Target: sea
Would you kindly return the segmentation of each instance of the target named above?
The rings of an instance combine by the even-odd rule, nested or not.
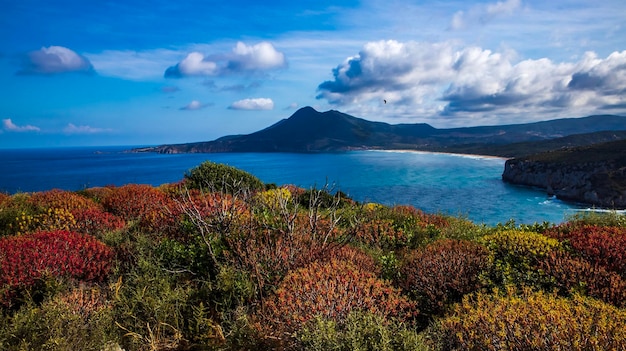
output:
[[[279,185],[291,184],[306,188],[327,186],[332,192],[340,190],[359,202],[373,202],[388,205],[411,205],[428,213],[460,216],[478,223],[493,225],[513,220],[520,225],[547,222],[562,223],[579,211],[589,210],[587,206],[561,201],[538,189],[507,184],[501,180],[505,159],[492,157],[408,151],[357,151],[307,154],[293,153],[233,153],[185,154],[127,153],[133,146],[110,147],[92,147],[29,149],[0,149],[0,191],[10,193],[43,191],[52,189],[79,190],[92,187],[133,183],[156,185],[180,181],[187,171],[206,161],[227,164],[252,173],[264,182]]]

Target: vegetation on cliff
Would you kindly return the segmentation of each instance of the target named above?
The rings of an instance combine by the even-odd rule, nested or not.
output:
[[[563,224],[515,225],[514,221],[493,227],[472,223],[462,218],[428,214],[412,207],[357,203],[328,188],[312,189],[262,184],[256,177],[228,166],[205,163],[189,171],[181,182],[157,187],[133,184],[117,187],[90,188],[75,192],[55,190],[38,193],[0,194],[0,350],[291,350],[553,350],[605,350],[626,348],[626,251],[626,218],[616,213],[576,216]]]

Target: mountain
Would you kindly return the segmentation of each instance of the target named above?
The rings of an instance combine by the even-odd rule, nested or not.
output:
[[[478,150],[491,150],[489,154],[498,154],[497,147],[514,143],[521,143],[512,156],[524,154],[523,149],[538,142],[557,139],[577,134],[597,133],[603,131],[626,131],[626,117],[610,115],[602,115],[579,118],[570,118],[524,124],[443,129],[438,129],[426,124],[393,124],[369,121],[336,111],[319,112],[310,107],[304,107],[295,112],[291,117],[282,120],[264,129],[251,134],[226,136],[213,141],[159,146],[132,150],[138,152],[184,153],[243,152],[327,152],[363,149],[404,149],[468,153]],[[625,138],[624,134],[613,134],[608,140]],[[533,142],[527,146],[522,143]],[[596,140],[593,136],[586,139]]]

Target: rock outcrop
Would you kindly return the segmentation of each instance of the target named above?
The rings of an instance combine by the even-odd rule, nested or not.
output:
[[[608,143],[588,148],[562,150],[541,154],[519,159],[511,159],[506,162],[502,178],[506,182],[521,185],[537,187],[544,189],[551,195],[563,200],[578,202],[604,208],[617,209],[626,209],[626,153],[624,149],[626,143],[622,142]]]

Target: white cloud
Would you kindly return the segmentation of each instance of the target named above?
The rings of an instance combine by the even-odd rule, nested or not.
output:
[[[208,104],[204,104],[197,100],[194,100],[185,106],[180,108],[182,110],[199,110],[208,106]]]
[[[592,53],[588,53],[577,62],[554,62],[546,58],[514,62],[512,56],[476,47],[456,48],[450,43],[429,43],[381,41],[366,44],[359,54],[349,58],[333,70],[334,79],[320,84],[318,99],[326,99],[329,103],[349,108],[363,116],[373,113],[386,100],[384,113],[397,116],[449,116],[481,118],[490,114],[501,118],[550,114],[581,115],[606,110],[626,110],[626,51],[615,52],[603,60]]]
[[[78,126],[71,123],[68,123],[68,124],[63,130],[64,133],[69,134],[94,134],[111,132],[113,130],[111,129],[97,128],[86,125],[80,125]]]
[[[238,73],[264,71],[286,67],[286,60],[284,54],[276,50],[271,43],[265,42],[250,46],[238,41],[232,52],[206,55],[198,51],[191,52],[182,60],[177,64],[168,68],[165,72],[165,77],[178,78],[188,76],[209,76],[222,75],[232,73]]]
[[[509,16],[511,15],[521,8],[521,0],[507,0],[505,1],[500,1],[495,3],[476,5],[466,12],[467,11],[459,11],[454,14],[450,26],[451,29],[463,29],[474,24],[484,24],[500,16]]]
[[[284,67],[286,63],[284,54],[276,50],[270,42],[262,42],[258,44],[250,46],[238,41],[229,60],[228,67],[229,70],[237,71],[270,70]]]
[[[232,103],[229,107],[229,109],[240,110],[272,110],[274,107],[274,103],[272,99],[266,98],[254,98],[250,99],[245,99],[236,101]]]
[[[93,73],[93,67],[88,59],[67,48],[60,46],[51,46],[49,47],[43,47],[38,50],[30,52],[24,60],[22,69],[17,73],[22,74],[51,74],[71,72]]]
[[[19,126],[13,123],[11,119],[3,119],[3,127],[5,131],[10,132],[27,132],[40,131],[40,128],[32,125]]]

